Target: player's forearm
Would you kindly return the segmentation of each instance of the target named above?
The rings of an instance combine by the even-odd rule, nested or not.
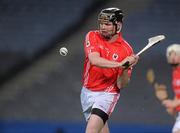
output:
[[[99,67],[112,68],[119,67],[124,68],[127,66],[122,66],[126,63],[130,64],[129,68],[130,67],[131,67],[136,64],[138,60],[138,55],[137,57],[134,55],[128,56],[123,60],[120,62],[111,61],[104,58],[100,57],[100,54],[97,52],[93,52],[89,54],[88,53],[88,57],[89,59],[91,64]]]
[[[127,86],[130,80],[129,76],[128,75],[128,69],[125,69],[122,74],[121,76],[118,76],[117,81],[117,85],[120,89],[122,86],[122,88]]]
[[[91,64],[99,67],[109,68],[122,67],[122,62],[117,62],[108,60],[101,57],[96,57],[94,58],[90,58],[90,60]]]

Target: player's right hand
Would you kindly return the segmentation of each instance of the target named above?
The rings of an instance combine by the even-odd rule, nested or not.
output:
[[[139,60],[139,56],[138,55],[134,55],[134,54],[130,56],[132,59],[130,65],[131,63],[131,67],[137,64],[138,60]]]
[[[174,116],[176,113],[175,108],[166,108],[167,113],[170,115]]]
[[[136,65],[139,59],[139,57],[140,56],[136,55],[132,54],[134,55],[128,56],[123,60],[123,63],[122,63],[125,68],[128,68],[133,66]],[[125,64],[126,64],[126,65],[125,66]]]

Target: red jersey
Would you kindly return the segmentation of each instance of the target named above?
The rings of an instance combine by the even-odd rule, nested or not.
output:
[[[179,67],[173,68],[172,77],[172,85],[175,95],[178,100],[180,100],[180,65]],[[180,111],[180,107],[179,105],[176,109],[179,113]]]
[[[84,65],[83,80],[83,86],[90,90],[95,91],[99,91],[116,92],[118,93],[119,92],[119,88],[117,86],[117,79],[118,75],[121,75],[123,69],[119,68],[103,68],[92,65],[89,60],[88,55],[88,54],[93,52],[97,52],[101,55],[99,56],[102,57],[108,60],[119,62],[120,62],[128,56],[130,56],[133,52],[132,48],[122,37],[120,32],[119,35],[116,41],[112,42],[109,42],[102,37],[99,32],[100,31],[91,31],[86,35],[86,39],[84,43],[85,59]],[[129,70],[129,75],[130,77],[131,70]]]

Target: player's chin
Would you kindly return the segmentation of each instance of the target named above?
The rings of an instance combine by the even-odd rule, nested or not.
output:
[[[111,36],[107,34],[102,34],[103,37],[108,40],[111,39]]]
[[[109,36],[108,35],[108,33],[103,31],[100,31],[101,35],[105,37]]]
[[[173,67],[176,67],[180,65],[177,63],[171,63],[169,64]]]

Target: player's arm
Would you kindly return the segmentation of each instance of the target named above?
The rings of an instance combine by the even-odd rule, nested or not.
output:
[[[117,84],[118,88],[123,88],[127,86],[130,80],[130,76],[128,72],[130,70],[128,69],[124,69],[121,76],[120,74],[117,79]]]
[[[99,67],[109,68],[122,67],[123,63],[126,63],[124,62],[117,62],[108,60],[99,56],[101,55],[97,52],[91,52],[93,53],[89,53],[88,56],[89,59],[91,64]]]
[[[163,100],[162,104],[166,107],[166,111],[169,112],[167,113],[174,116],[176,113],[176,112],[175,108],[180,105],[180,100],[178,100],[175,96],[174,99],[170,100],[172,99]]]
[[[120,62],[111,61],[104,58],[100,57],[100,54],[97,52],[91,52],[93,53],[89,53],[88,56],[89,59],[91,64],[99,67],[109,68],[113,68],[117,67],[126,68],[122,65],[124,64],[128,61],[131,65],[131,66],[137,63],[138,57],[137,59],[134,55],[126,57],[125,59]]]
[[[127,57],[126,59],[127,59],[130,65],[128,68],[124,69],[121,75],[118,75],[117,82],[118,89],[119,88],[123,88],[127,86],[130,80],[131,73],[132,71],[132,67],[137,64],[139,58],[140,57],[133,54],[132,55]]]
[[[164,100],[162,104],[166,107],[169,108],[177,108],[175,107],[180,106],[180,100],[175,97],[174,99],[170,99]]]

